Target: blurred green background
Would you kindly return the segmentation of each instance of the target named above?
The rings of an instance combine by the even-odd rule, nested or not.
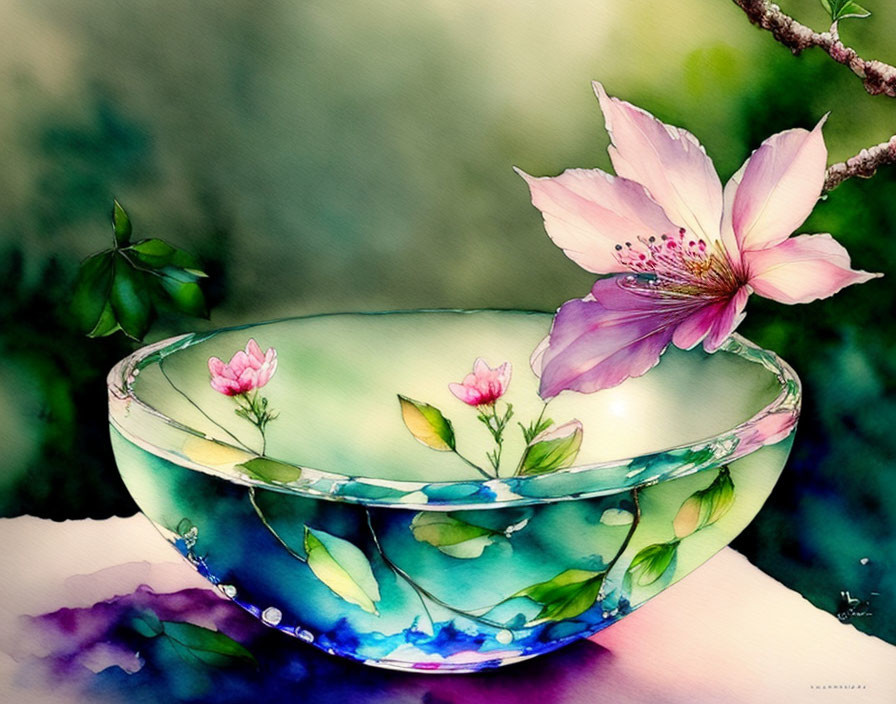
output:
[[[649,1],[360,0],[133,2],[77,0],[0,0],[0,407],[3,465],[0,471],[0,515],[30,514],[58,519],[126,515],[136,511],[119,480],[109,449],[105,415],[104,372],[135,346],[120,336],[92,341],[76,333],[67,308],[79,259],[108,245],[110,200],[117,196],[132,216],[136,237],[160,237],[200,255],[207,267],[211,321],[163,317],[146,340],[190,330],[313,312],[431,307],[507,307],[549,310],[586,292],[593,280],[552,246],[512,164],[535,174],[554,174],[572,166],[609,168],[607,137],[589,81],[599,78],[609,90],[698,135],[726,179],[763,139],[781,128],[810,127],[831,110],[825,133],[833,163],[896,132],[896,100],[866,95],[858,78],[815,49],[795,58],[726,0]],[[792,458],[767,507],[734,545],[764,570],[830,612],[838,610],[841,590],[870,601],[873,615],[854,618],[854,626],[896,643],[896,490],[894,262],[896,167],[866,181],[850,180],[819,204],[803,231],[832,233],[850,249],[855,265],[887,276],[810,306],[788,307],[753,299],[741,333],[787,358],[805,381],[804,413]],[[840,35],[864,55],[896,63],[896,3],[866,0],[873,17],[843,22]],[[783,9],[820,30],[829,24],[818,0],[782,0]]]

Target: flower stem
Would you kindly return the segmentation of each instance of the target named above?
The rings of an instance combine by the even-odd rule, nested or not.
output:
[[[376,549],[385,563],[395,574],[403,579],[415,592],[422,602],[426,599],[447,610],[468,619],[479,622],[496,629],[506,629],[506,625],[458,608],[446,603],[418,584],[414,580],[410,575],[397,565],[386,555],[373,526],[372,519],[369,509],[365,509],[367,524]],[[435,625],[429,610],[424,603],[424,609],[429,617],[431,624]],[[485,608],[483,613],[487,613],[497,605]]]
[[[632,524],[626,536],[617,552],[604,570],[605,574],[609,574],[610,570],[613,568],[627,548],[641,520],[641,513],[638,489],[633,489],[631,493],[635,508]]]
[[[489,474],[483,469],[478,465],[473,462],[464,456],[458,451],[455,449],[452,451],[463,461],[478,472],[485,478],[490,480],[496,478],[495,476]]]
[[[256,514],[264,526],[285,550],[293,557],[303,563],[307,563],[307,558],[298,553],[286,543],[272,526],[268,522],[256,500],[255,487],[249,487],[248,492],[249,500]]]

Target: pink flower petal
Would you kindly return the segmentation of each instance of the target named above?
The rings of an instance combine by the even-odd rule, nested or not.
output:
[[[776,134],[764,141],[746,162],[733,199],[731,214],[732,227],[741,251],[764,249],[780,243],[802,224],[813,208],[820,194],[824,179],[827,159],[827,152],[821,131],[823,118],[811,132],[803,129],[792,129]]]
[[[722,312],[726,304],[721,302],[716,304],[707,305],[697,310],[677,326],[673,335],[672,342],[678,348],[687,350],[696,346],[710,331],[716,319]]]
[[[262,352],[258,344],[254,338],[250,338],[246,346],[245,350],[251,364],[257,369],[265,360],[265,356]]]
[[[697,139],[685,130],[664,124],[649,113],[626,102],[608,96],[600,83],[594,82],[594,86],[612,141],[609,151],[616,174],[644,185],[672,222],[709,242],[719,239],[719,225],[722,212],[722,191],[721,184],[712,162]]]
[[[217,376],[222,375],[226,367],[225,363],[220,359],[216,357],[212,357],[208,359],[208,367],[210,372],[213,376]]]
[[[848,285],[862,283],[882,275],[851,269],[848,252],[828,234],[795,236],[769,249],[745,252],[744,261],[750,275],[749,283],[757,294],[784,303],[805,303],[832,295]]]
[[[751,292],[749,287],[742,287],[737,290],[732,298],[721,307],[714,317],[713,325],[703,343],[704,349],[708,352],[712,352],[718,349],[745,317],[743,310]]]
[[[504,362],[498,369],[497,379],[496,380],[498,385],[502,390],[506,390],[510,383],[512,372],[512,365],[508,362]]]
[[[481,397],[479,391],[474,387],[456,383],[449,383],[449,390],[460,400],[470,405],[478,405]]]
[[[237,382],[234,380],[218,376],[211,379],[210,384],[216,391],[229,396],[235,395],[240,392]]]
[[[245,369],[250,368],[250,364],[248,355],[244,351],[240,350],[235,353],[229,362],[228,366],[234,374],[236,378],[240,377]]]
[[[588,271],[595,273],[625,272],[626,268],[615,256],[615,245],[643,237],[658,236],[678,229],[647,194],[642,186],[626,179],[617,178],[600,170],[570,169],[555,177],[533,177],[516,168],[529,186],[533,205],[542,211],[548,236],[575,262]]]
[[[596,300],[571,300],[562,305],[553,322],[549,345],[543,356],[540,393],[543,398],[550,398],[567,389],[588,393],[617,385],[628,378],[642,375],[658,362],[661,354],[671,340],[675,326],[693,312],[699,301],[685,300],[673,305],[667,301],[632,293],[621,287],[614,277],[599,281],[592,291]]]
[[[731,177],[726,184],[723,191],[723,212],[721,226],[721,239],[728,258],[736,272],[740,272],[742,268],[742,263],[739,243],[733,229],[732,220],[732,210],[737,191],[749,161],[748,159]]]

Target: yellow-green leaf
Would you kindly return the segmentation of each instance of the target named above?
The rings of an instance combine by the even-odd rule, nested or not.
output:
[[[301,477],[302,469],[296,466],[263,457],[256,457],[246,462],[236,465],[244,470],[253,477],[266,481],[273,481],[283,483],[287,483],[295,481]]]
[[[369,613],[379,614],[374,604],[380,600],[379,587],[368,561],[363,552],[351,543],[321,531],[311,529],[305,526],[304,545],[308,565],[316,577],[331,590],[347,602],[357,605]]]
[[[450,421],[444,417],[438,409],[430,405],[399,395],[399,399],[403,421],[408,429],[417,440],[431,448],[440,451],[453,451],[455,447],[455,439],[453,429]]]
[[[605,573],[579,569],[570,569],[558,574],[550,580],[532,585],[512,595],[511,598],[526,597],[542,605],[541,611],[525,626],[530,627],[548,621],[558,621],[573,618],[585,612],[596,603],[602,586]]]
[[[463,521],[446,512],[429,511],[417,513],[411,521],[410,528],[416,540],[428,543],[449,556],[463,559],[478,558],[487,546],[494,542],[494,538],[499,532]]]
[[[582,423],[576,419],[559,426],[543,431],[534,437],[525,450],[517,473],[522,476],[533,475],[547,473],[570,466],[574,463],[580,449],[583,437]]]
[[[727,468],[723,468],[712,483],[704,489],[694,493],[684,501],[673,521],[673,527],[676,537],[682,538],[716,522],[728,512],[733,504],[735,497],[734,485]]]
[[[625,577],[625,582],[629,585],[633,583],[639,586],[648,586],[658,580],[670,566],[677,553],[678,539],[667,543],[649,545],[637,553],[628,567]]]

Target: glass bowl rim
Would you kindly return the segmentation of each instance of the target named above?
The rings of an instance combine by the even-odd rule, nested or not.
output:
[[[633,457],[569,467],[546,474],[485,479],[476,477],[434,482],[366,477],[312,468],[266,456],[279,463],[300,470],[300,478],[290,482],[261,479],[197,462],[148,441],[132,430],[124,428],[115,408],[131,411],[134,406],[148,416],[189,435],[244,453],[243,449],[222,440],[206,436],[161,413],[136,396],[132,385],[140,368],[223,333],[294,321],[339,316],[380,316],[410,314],[475,313],[506,313],[553,316],[545,311],[491,308],[463,309],[446,308],[322,313],[287,317],[179,335],[141,347],[118,362],[107,375],[111,428],[152,454],[189,469],[197,470],[233,483],[312,498],[402,509],[456,510],[524,505],[607,496],[714,468],[792,436],[800,413],[801,383],[795,371],[775,353],[761,348],[735,332],[713,353],[728,352],[761,366],[776,376],[780,390],[775,399],[746,420],[721,433]],[[632,483],[606,484],[599,477],[610,469],[649,463],[664,456],[672,458],[671,465],[657,475],[636,478]],[[784,421],[779,432],[752,444],[742,442],[757,425],[780,413]],[[690,453],[701,454],[701,461],[674,463],[675,457],[684,458]],[[575,475],[582,489],[570,492],[564,481]]]

